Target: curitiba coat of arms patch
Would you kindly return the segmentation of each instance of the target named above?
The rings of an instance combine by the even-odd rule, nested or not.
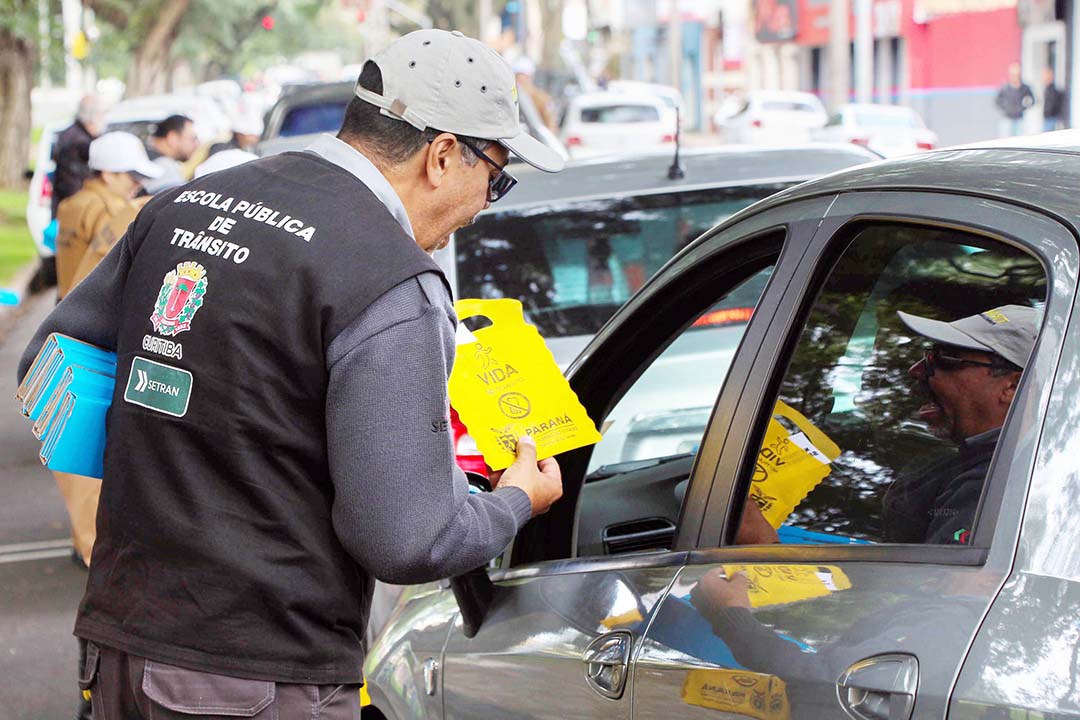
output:
[[[165,276],[152,314],[150,318],[156,332],[165,336],[174,336],[189,329],[193,317],[202,304],[208,283],[205,269],[201,264],[191,261],[181,263]]]

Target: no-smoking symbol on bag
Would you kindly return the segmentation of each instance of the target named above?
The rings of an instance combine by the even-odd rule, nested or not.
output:
[[[500,410],[503,414],[512,419],[521,419],[529,415],[531,408],[531,404],[528,398],[520,392],[509,392],[501,396],[498,401]]]

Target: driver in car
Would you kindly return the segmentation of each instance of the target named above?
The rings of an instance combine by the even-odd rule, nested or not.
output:
[[[982,487],[1007,414],[1037,335],[1040,317],[1036,308],[1014,305],[1006,305],[947,323],[899,311],[899,317],[911,330],[934,344],[909,370],[917,391],[928,400],[918,412],[936,436],[956,443],[959,451],[913,474],[902,476],[893,482],[884,496],[882,514],[884,543],[968,544]],[[735,544],[764,544],[780,542],[775,529],[771,527],[752,498],[747,497]]]
[[[1006,305],[947,323],[899,311],[899,318],[913,331],[934,344],[909,370],[919,392],[929,400],[919,409],[919,417],[928,423],[934,435],[956,443],[959,451],[911,476],[902,476],[892,483],[883,500],[883,541],[896,543],[967,544],[970,539],[975,513],[996,444],[1038,332],[1039,312],[1034,308],[1016,305]]]

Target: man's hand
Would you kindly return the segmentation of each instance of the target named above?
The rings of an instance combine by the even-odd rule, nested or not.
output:
[[[692,604],[704,615],[708,617],[724,608],[740,607],[748,609],[752,607],[749,596],[750,584],[745,574],[741,572],[734,573],[729,579],[721,568],[717,568],[706,573],[692,590],[690,596]]]
[[[555,458],[548,458],[537,462],[537,451],[535,442],[531,437],[523,436],[518,439],[516,460],[505,470],[491,475],[492,487],[518,487],[526,493],[531,501],[533,517],[547,512],[551,505],[561,497],[563,493],[561,471]]]

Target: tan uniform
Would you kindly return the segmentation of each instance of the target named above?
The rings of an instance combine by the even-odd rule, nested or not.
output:
[[[57,211],[59,228],[56,257],[58,284],[58,297],[62,298],[83,278],[92,270],[120,236],[145,202],[136,202],[112,192],[101,179],[95,177],[87,180],[79,192],[61,202]],[[102,480],[63,472],[52,472],[63,496],[71,525],[74,548],[88,566],[96,534],[96,516]]]
[[[145,196],[135,200],[104,222],[91,240],[80,261],[73,275],[69,289],[73,288],[87,276],[108,253],[126,231],[130,224],[144,205],[153,197]]]
[[[134,201],[111,191],[100,178],[94,177],[87,180],[80,191],[60,203],[57,210],[58,230],[56,256],[58,298],[62,299],[71,289],[75,274],[83,255],[95,236],[110,219],[122,213],[129,212]]]

